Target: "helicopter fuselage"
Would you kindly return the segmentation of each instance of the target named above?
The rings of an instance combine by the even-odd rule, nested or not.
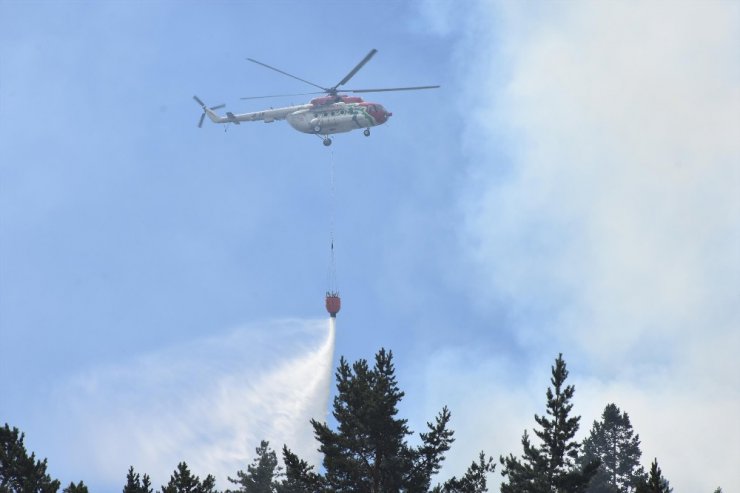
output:
[[[358,129],[365,129],[385,123],[391,115],[382,105],[376,103],[354,102],[347,103],[343,102],[330,103],[332,104],[313,105],[309,108],[290,113],[286,118],[289,124],[295,129],[303,133],[327,135],[347,132]]]
[[[209,109],[205,110],[207,114],[214,123],[233,123],[238,124],[242,122],[261,121],[268,123],[285,119],[294,129],[307,134],[329,135],[347,132],[358,129],[366,129],[385,123],[392,114],[385,109],[381,104],[363,101],[360,97],[344,97],[340,96],[316,98],[307,104],[277,108],[256,112],[237,114],[227,112],[225,116],[221,116]]]

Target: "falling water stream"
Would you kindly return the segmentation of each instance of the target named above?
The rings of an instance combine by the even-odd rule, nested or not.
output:
[[[335,320],[317,320],[296,319],[275,321],[233,331],[221,336],[195,341],[142,356],[124,364],[92,369],[73,380],[59,383],[49,395],[49,406],[38,414],[48,425],[41,447],[56,475],[65,482],[84,480],[95,490],[110,491],[122,488],[128,466],[133,465],[138,472],[150,474],[155,486],[166,483],[179,462],[186,461],[193,472],[201,477],[214,473],[220,488],[228,487],[227,476],[235,477],[237,470],[245,470],[254,458],[254,450],[264,438],[277,452],[285,444],[300,456],[317,466],[320,462],[309,419],[326,420],[329,400],[335,339]]]

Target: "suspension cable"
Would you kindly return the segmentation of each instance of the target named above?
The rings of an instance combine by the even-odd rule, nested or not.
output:
[[[330,152],[330,196],[329,204],[330,234],[330,264],[329,264],[327,284],[328,293],[337,293],[338,291],[336,278],[335,255],[334,246],[335,240],[334,235],[335,231],[335,212],[336,202],[335,179],[335,169],[334,154],[333,149]]]

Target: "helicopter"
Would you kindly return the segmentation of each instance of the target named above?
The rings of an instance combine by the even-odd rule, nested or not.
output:
[[[207,115],[212,122],[222,124],[261,121],[268,123],[285,119],[295,130],[322,138],[325,146],[333,144],[330,135],[362,129],[365,136],[370,136],[370,128],[386,123],[392,115],[382,104],[364,101],[361,97],[339,93],[362,93],[421,90],[439,88],[439,85],[367,89],[338,89],[345,84],[377,53],[377,49],[372,49],[345,77],[332,87],[324,87],[251,58],[246,60],[318,88],[321,92],[250,97],[243,97],[242,100],[324,94],[315,98],[305,104],[275,108],[254,112],[236,114],[227,111],[224,116],[217,114],[215,110],[222,108],[226,105],[209,107],[196,96],[192,97],[200,105],[203,111],[198,124],[199,129]]]

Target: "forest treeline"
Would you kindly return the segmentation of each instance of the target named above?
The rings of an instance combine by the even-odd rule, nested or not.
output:
[[[232,486],[223,493],[479,493],[488,491],[489,474],[501,473],[500,493],[667,493],[673,491],[654,458],[647,472],[641,463],[642,454],[639,436],[632,427],[628,414],[613,403],[607,404],[599,420],[595,420],[587,437],[580,443],[575,438],[582,417],[572,415],[575,387],[567,384],[568,370],[561,353],[555,360],[546,394],[546,414],[534,415],[533,437],[525,429],[521,441],[522,451],[500,456],[497,461],[482,450],[462,475],[434,485],[434,479],[454,441],[454,432],[450,427],[451,412],[444,406],[418,436],[417,445],[410,445],[408,439],[413,434],[405,419],[398,417],[398,404],[405,395],[397,384],[392,352],[381,349],[375,356],[373,364],[362,358],[351,365],[342,357],[335,375],[337,391],[333,401],[334,427],[314,419],[310,421],[323,458],[322,468],[318,471],[284,445],[281,451],[282,462],[266,440],[256,448],[254,460],[228,480]],[[46,472],[48,462],[26,452],[23,433],[6,423],[0,430],[0,492],[56,493],[63,486]],[[185,462],[180,462],[160,492],[165,493],[217,493],[215,476],[209,474],[203,479],[193,474]],[[150,477],[130,467],[122,485],[122,493],[155,493]],[[82,481],[63,487],[62,493],[88,493],[88,486]],[[719,486],[713,493],[721,493]]]

